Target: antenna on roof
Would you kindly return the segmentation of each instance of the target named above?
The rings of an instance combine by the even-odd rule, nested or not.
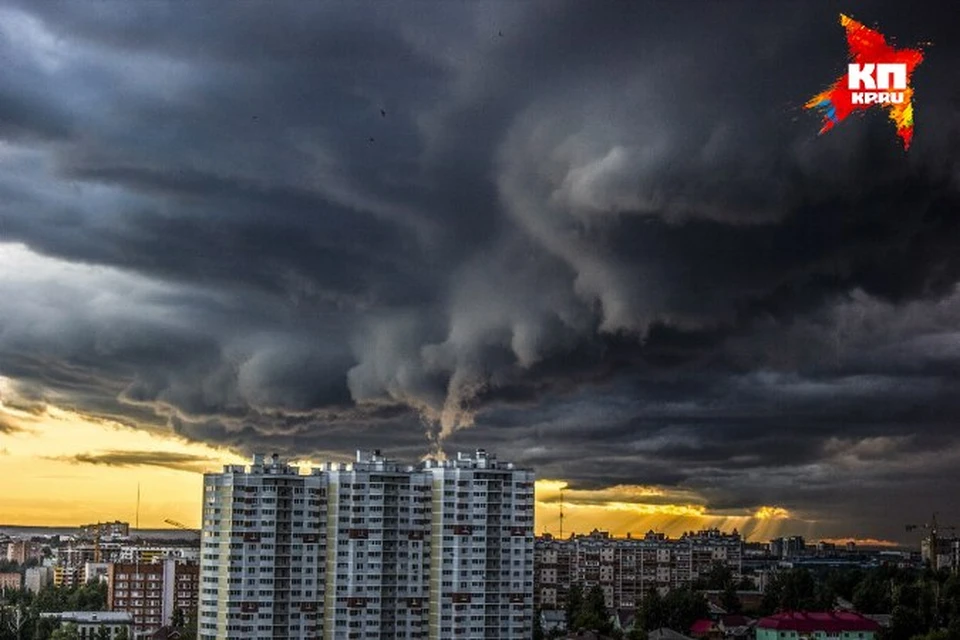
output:
[[[559,521],[559,537],[562,541],[563,537],[563,521],[564,517],[563,506],[564,506],[563,499],[563,488],[561,488],[560,491]]]

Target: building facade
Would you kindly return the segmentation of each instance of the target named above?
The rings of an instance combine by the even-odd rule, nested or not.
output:
[[[441,461],[427,460],[422,468],[433,476],[431,556],[430,639],[463,638],[467,639],[494,638],[510,639],[532,637],[533,628],[534,522],[534,474],[531,470],[516,469],[512,463],[501,463],[481,449],[473,455],[458,453],[455,459]]]
[[[7,572],[3,573],[0,573],[0,591],[9,590],[19,590],[22,585],[22,578],[20,572]]]
[[[691,584],[708,573],[716,563],[725,564],[737,578],[742,572],[742,537],[735,531],[729,534],[712,529],[682,534],[679,538],[672,539],[660,533],[649,532],[642,538],[615,538],[605,532],[595,531],[587,535],[573,535],[563,541],[547,535],[538,538],[536,544],[536,606],[545,609],[561,609],[565,607],[570,585],[578,583],[587,588],[599,585],[604,593],[607,608],[615,609],[632,609],[638,606],[644,595],[654,588],[661,592]]]
[[[198,634],[201,640],[215,640],[275,637],[293,640],[322,637],[322,618],[319,613],[323,598],[326,563],[327,477],[317,469],[309,475],[300,475],[298,469],[281,462],[277,456],[267,459],[257,455],[249,468],[239,465],[226,466],[222,474],[205,474]]]
[[[128,522],[118,521],[101,523],[81,525],[79,534],[81,538],[92,539],[117,539],[128,538],[130,534],[130,526]]]
[[[11,562],[15,562],[19,564],[23,564],[30,560],[39,560],[42,556],[42,544],[27,540],[13,540],[7,544],[6,553],[6,559]]]
[[[25,589],[35,594],[48,585],[52,584],[54,571],[52,567],[44,566],[30,567],[25,571],[24,578],[24,585]]]
[[[108,608],[112,611],[129,613],[131,617],[132,639],[148,637],[163,626],[172,625],[176,611],[181,611],[186,621],[192,616],[198,605],[199,566],[168,559],[148,564],[111,563],[108,570]]]
[[[431,475],[385,459],[378,451],[371,454],[359,452],[355,464],[327,464],[321,468],[327,480],[327,512],[325,536],[327,552],[323,604],[324,638],[368,637],[373,638],[427,638],[428,617],[431,522],[429,518],[432,486]]]
[[[533,628],[533,473],[502,462],[480,450],[472,455],[460,454],[454,459],[403,466],[376,453],[359,452],[353,463],[327,463],[304,474],[275,457],[255,456],[251,467],[226,466],[223,473],[205,475],[199,631],[201,640],[233,640],[268,637],[298,639],[507,639],[531,637]]]

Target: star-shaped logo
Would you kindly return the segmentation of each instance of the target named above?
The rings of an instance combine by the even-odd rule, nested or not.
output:
[[[924,58],[920,49],[898,49],[888,44],[882,34],[841,13],[840,24],[845,28],[850,61],[847,73],[835,81],[829,88],[813,97],[805,104],[805,108],[819,110],[823,115],[823,125],[819,133],[828,131],[855,111],[862,111],[875,107],[886,109],[891,120],[895,123],[897,131],[905,149],[909,148],[913,134],[913,89],[910,83],[913,72]]]

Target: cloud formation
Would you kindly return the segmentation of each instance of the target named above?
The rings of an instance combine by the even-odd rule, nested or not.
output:
[[[960,299],[960,177],[955,46],[941,8],[870,4],[848,11],[907,42],[936,42],[916,76],[916,136],[906,156],[882,117],[850,121],[823,138],[801,104],[844,55],[834,6],[692,3],[675,10],[644,3],[598,7],[575,2],[444,6],[416,12],[394,5],[304,5],[46,4],[11,2],[0,10],[0,55],[9,62],[0,89],[0,375],[11,381],[4,398],[67,406],[103,418],[247,451],[269,449],[307,458],[364,446],[415,459],[442,440],[445,449],[486,445],[584,491],[647,485],[698,495],[711,509],[753,513],[773,505],[816,524],[823,535],[898,537],[888,505],[912,511],[960,509],[960,503],[935,491],[956,478]],[[82,461],[116,464],[114,454]]]
[[[155,466],[178,470],[194,471],[209,467],[212,461],[210,458],[193,454],[186,454],[177,452],[112,450],[103,452],[77,454],[73,456],[57,458],[56,459],[78,464],[90,464],[122,467],[141,466]]]

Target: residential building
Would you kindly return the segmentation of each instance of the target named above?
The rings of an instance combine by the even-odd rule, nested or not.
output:
[[[163,546],[123,545],[118,550],[115,561],[129,563],[149,563],[169,558],[184,562],[200,563],[200,551],[199,547],[183,546]]]
[[[108,577],[108,607],[113,611],[119,611],[131,614],[132,638],[148,637],[165,625],[172,625],[175,612],[179,609],[187,620],[198,605],[199,581],[199,566],[170,559],[166,559],[148,564],[132,563],[114,563],[109,566]]]
[[[960,538],[950,537],[928,536],[921,541],[921,560],[938,569],[945,569],[956,570],[960,569]]]
[[[756,640],[796,640],[803,638],[822,640],[841,638],[855,638],[859,640],[874,640],[880,627],[878,623],[855,612],[785,612],[761,619],[756,625]]]
[[[509,639],[531,636],[533,627],[533,472],[500,462],[482,450],[444,461],[428,460],[418,465],[403,465],[375,453],[358,452],[354,463],[327,463],[303,474],[277,457],[255,456],[250,468],[234,464],[205,477],[201,567],[200,640],[246,639],[268,637],[341,640],[356,638]]]
[[[19,590],[22,585],[22,575],[18,572],[5,572],[0,574],[0,592],[10,589],[13,590]]]
[[[69,624],[76,625],[80,640],[101,640],[102,629],[106,629],[108,640],[112,640],[120,634],[121,630],[125,630],[129,637],[131,625],[131,615],[126,613],[107,611],[99,611],[91,612],[84,611],[76,612],[40,613],[41,618],[58,619],[62,625]]]
[[[604,532],[596,530],[586,535],[573,535],[568,539],[560,540],[547,535],[538,538],[536,544],[536,605],[544,609],[564,609],[569,587],[575,582],[588,588],[599,584],[604,594],[608,609],[634,609],[652,588],[664,593],[671,589],[691,584],[709,572],[717,562],[726,565],[737,578],[742,574],[742,536],[735,530],[727,535],[714,528],[697,532],[688,532],[675,539],[651,531],[642,537],[615,538]]]
[[[784,559],[793,558],[803,555],[806,548],[805,539],[801,536],[792,536],[788,537],[782,537],[771,540],[769,544],[769,551],[772,556]]]
[[[420,466],[433,476],[432,528],[431,547],[430,638],[434,640],[496,638],[507,639],[532,637],[534,605],[534,474],[532,470],[516,468],[514,464],[501,462],[483,450],[479,450],[473,455],[460,453],[450,460],[427,460]]]
[[[39,560],[42,556],[42,544],[28,540],[13,540],[7,544],[6,553],[6,558],[8,561],[23,564],[30,560]]]
[[[113,522],[80,525],[80,537],[88,539],[117,539],[128,538],[130,534],[130,526],[128,522],[122,522],[118,520]]]
[[[83,574],[83,582],[86,583],[93,581],[107,581],[109,572],[110,563],[100,562],[96,563],[92,562],[84,563]]]
[[[84,567],[80,565],[61,565],[59,564],[53,567],[53,582],[55,586],[60,587],[73,588],[84,584]]]
[[[24,580],[24,585],[25,589],[35,594],[45,587],[51,584],[53,580],[54,568],[46,566],[30,567],[25,571]]]
[[[431,529],[430,515],[433,484],[431,474],[386,459],[376,451],[371,454],[359,451],[354,464],[325,464],[321,468],[327,480],[326,559],[323,616],[324,638],[351,637],[353,633],[363,631],[360,637],[381,638],[426,638],[428,630],[428,605],[430,593]]]
[[[308,475],[300,475],[298,469],[283,462],[275,455],[268,459],[255,454],[252,466],[228,465],[220,474],[206,474],[204,478],[203,519],[199,619],[199,640],[249,639],[275,637],[293,640],[323,637],[322,609],[327,561],[326,544],[327,512],[327,477],[317,468]]]

